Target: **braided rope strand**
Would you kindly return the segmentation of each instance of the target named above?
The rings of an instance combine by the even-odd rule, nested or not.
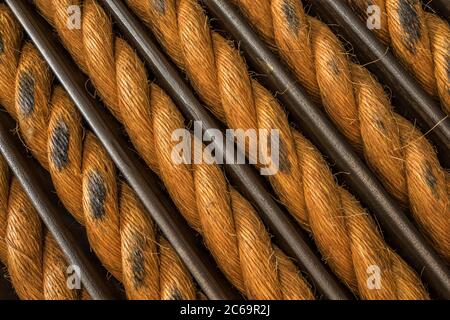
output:
[[[1,201],[0,218],[0,261],[6,265],[14,288],[21,299],[28,300],[40,299],[51,300],[76,300],[81,298],[81,290],[70,290],[66,283],[66,272],[68,265],[60,249],[51,235],[43,228],[39,217],[31,202],[17,180],[11,176],[8,166],[4,158],[0,156],[0,197]]]
[[[60,249],[53,238],[42,226],[36,211],[17,180],[11,176],[8,166],[4,158],[0,156],[0,259],[7,267],[14,287],[20,299],[72,300],[81,298],[79,290],[69,290],[66,284],[66,272],[68,265]],[[10,81],[0,81],[0,104],[10,106],[14,105],[14,91],[9,88],[14,82],[14,67],[15,59],[11,59],[3,53],[8,50],[7,43],[20,44],[20,32],[2,32],[1,30],[17,30],[17,25],[10,15],[6,13],[4,5],[0,5],[0,23],[1,27],[0,34],[1,43],[0,54],[0,66],[6,65],[6,68],[0,67],[0,78]],[[18,56],[14,51],[13,55]]]

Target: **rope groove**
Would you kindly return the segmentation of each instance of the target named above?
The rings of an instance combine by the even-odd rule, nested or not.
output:
[[[223,38],[209,29],[206,17],[196,1],[174,1],[154,2],[133,0],[128,2],[151,27],[173,59],[186,71],[195,88],[217,116],[232,128],[279,129],[283,156],[281,160],[283,171],[270,179],[280,198],[301,224],[310,229],[325,259],[348,286],[365,299],[418,299],[427,298],[427,294],[416,275],[384,242],[374,222],[348,192],[336,185],[334,179],[323,158],[309,142],[289,126],[288,121],[281,107],[267,90],[249,77],[246,65],[237,51]],[[55,26],[63,41],[77,61],[85,67],[100,95],[117,103],[108,106],[113,110],[122,111],[118,117],[122,120],[136,148],[151,167],[160,174],[175,202],[193,226],[214,226],[204,221],[206,215],[214,214],[215,220],[224,213],[210,211],[219,205],[203,207],[203,196],[227,195],[226,189],[218,192],[207,188],[215,178],[199,181],[203,170],[215,170],[213,166],[187,167],[174,165],[170,159],[170,150],[163,145],[169,144],[171,129],[184,127],[184,120],[168,97],[166,105],[161,102],[165,95],[154,84],[148,92],[144,66],[129,47],[121,40],[112,41],[112,26],[102,8],[92,1],[35,1],[41,11]],[[65,27],[65,8],[69,4],[83,4],[83,29],[76,32]],[[367,286],[367,267],[375,264],[383,270],[383,286],[381,290],[370,290]],[[216,241],[209,228],[201,229],[210,248]],[[75,39],[83,39],[84,48],[80,51],[75,51],[70,43]],[[144,132],[155,142],[155,147],[138,140]],[[155,105],[168,107],[165,118],[160,118],[159,108],[154,109]],[[238,214],[243,211],[224,207],[233,213],[234,224],[240,220]],[[102,78],[117,79],[117,87],[110,81],[103,81]],[[226,218],[220,225],[222,231],[229,223]],[[229,264],[234,261],[229,252],[226,258]],[[233,283],[240,288],[239,279],[233,279]],[[226,272],[230,279],[233,273]]]
[[[8,89],[0,92],[1,100],[7,110],[18,122],[22,138],[33,154],[50,173],[59,197],[66,207],[86,229],[90,245],[106,268],[112,275],[124,284],[126,295],[131,299],[196,299],[196,289],[189,274],[170,245],[160,236],[129,186],[119,181],[112,161],[96,137],[90,132],[83,129],[81,116],[63,89],[57,86],[52,90],[52,76],[48,67],[31,43],[25,43],[21,49],[20,30],[10,11],[4,5],[0,5],[0,35],[4,48],[0,55],[0,87]],[[27,219],[23,216],[31,207],[22,208],[27,202],[22,198],[9,205],[17,213],[8,220],[20,214],[12,224],[8,223],[7,238],[7,244],[16,243],[14,263],[8,264],[16,290],[21,293],[22,287],[38,281],[30,281],[27,268],[23,268],[30,256],[39,262],[39,243],[43,242],[39,218]],[[62,257],[54,241],[47,240],[49,248],[44,261],[56,265],[54,272],[58,271],[58,259]],[[62,285],[44,284],[45,291],[64,292],[65,278]],[[39,290],[34,290],[31,294],[32,298],[40,299]],[[50,279],[57,277],[51,273],[46,277]],[[21,276],[15,281],[16,274]]]
[[[294,0],[260,0],[266,4],[255,7],[245,0],[235,0],[258,29],[265,34],[265,39],[275,48],[295,72],[299,81],[317,101],[321,101],[327,112],[339,128],[358,150],[363,153],[368,163],[382,181],[386,187],[405,207],[409,207],[415,220],[442,256],[450,260],[450,201],[448,185],[448,173],[439,162],[434,148],[424,136],[413,124],[394,112],[389,100],[380,83],[362,66],[352,63],[340,41],[324,23],[305,14],[301,2]],[[418,52],[424,50],[417,48]]]

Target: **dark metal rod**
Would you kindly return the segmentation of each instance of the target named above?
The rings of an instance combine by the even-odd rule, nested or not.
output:
[[[251,165],[234,165],[230,164],[225,166],[228,175],[244,194],[256,207],[261,216],[285,251],[296,259],[299,264],[310,276],[315,286],[326,298],[335,300],[340,299],[351,299],[351,294],[323,264],[320,259],[304,240],[307,236],[289,216],[279,206],[265,187],[262,179]],[[118,23],[123,33],[144,59],[162,86],[172,98],[180,110],[188,120],[201,121],[205,132],[209,129],[222,127],[198,100],[173,65],[161,51],[154,41],[149,37],[146,29],[123,2],[118,0],[106,0],[102,2]],[[234,163],[226,160],[231,158],[221,144],[216,144],[217,149],[225,158],[225,163]]]
[[[218,269],[217,265],[206,250],[196,241],[195,234],[187,225],[175,208],[172,202],[159,188],[158,180],[154,175],[150,175],[144,166],[140,163],[119,134],[118,127],[111,126],[111,121],[97,102],[87,92],[85,86],[87,79],[53,35],[52,29],[25,0],[6,0],[8,4],[57,77],[65,88],[92,129],[105,147],[115,163],[135,191],[145,207],[162,232],[173,246],[186,266],[208,298],[225,300],[230,299],[239,299],[240,297]]]
[[[42,220],[55,239],[71,265],[75,265],[79,267],[82,272],[82,283],[93,299],[102,300],[111,300],[117,297],[106,284],[106,280],[83,251],[76,241],[74,236],[63,219],[63,213],[56,206],[44,190],[42,182],[37,175],[34,169],[30,166],[25,154],[20,150],[6,126],[3,115],[0,121],[0,150],[12,171],[19,181],[32,202]]]
[[[433,10],[434,8],[435,13],[439,15],[448,21],[449,21],[450,17],[450,1],[448,0],[430,0],[432,1],[426,0],[422,0],[425,6],[430,6]]]
[[[228,1],[220,0],[203,0],[205,4],[213,14],[224,23],[228,30],[240,44],[240,48],[246,52],[254,65],[258,67],[260,72],[266,74],[265,70],[272,70],[267,76],[273,90],[285,93],[278,96],[279,98],[289,110],[293,118],[300,127],[326,155],[335,161],[339,171],[348,172],[345,179],[349,186],[377,217],[405,257],[434,289],[441,297],[450,298],[450,273],[446,264],[424,237],[407,217],[398,205],[357,155],[343,136],[328,119],[297,82],[295,78],[278,58],[264,43],[256,34],[254,30],[239,12],[237,8]]]
[[[7,278],[7,271],[5,266],[0,262],[0,301],[11,300],[18,300],[17,294],[15,292],[14,288],[13,288],[11,283]]]
[[[439,151],[439,156],[444,165],[450,167],[450,120],[440,106],[418,83],[411,74],[404,69],[386,45],[379,41],[375,34],[369,30],[361,20],[344,1],[328,0],[315,0],[310,2],[316,11],[324,21],[331,24],[335,24],[339,26],[339,32],[344,34],[347,40],[349,40],[360,56],[365,61],[374,61],[367,66],[373,72],[388,85],[395,89],[394,93],[397,99],[405,106],[412,109],[415,116],[419,118],[425,132],[428,132],[428,137],[432,140]]]

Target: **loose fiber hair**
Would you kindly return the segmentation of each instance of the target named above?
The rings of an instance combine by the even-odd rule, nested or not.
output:
[[[18,121],[22,138],[33,154],[51,174],[57,193],[66,207],[86,229],[90,245],[109,272],[124,285],[127,296],[131,299],[196,299],[196,290],[190,276],[173,249],[165,239],[158,235],[156,228],[129,186],[117,180],[115,168],[110,158],[95,136],[82,128],[81,117],[74,105],[61,87],[52,88],[52,77],[49,68],[32,45],[27,43],[21,48],[20,30],[11,13],[4,5],[0,5],[0,36],[3,46],[0,55],[0,82],[2,103],[10,114]],[[31,216],[32,206],[25,199],[24,193],[19,193],[17,185],[13,183],[9,202],[8,219],[16,219],[7,225],[5,243],[8,249],[7,263],[16,289],[21,297],[38,299],[42,297],[37,277],[43,266],[37,262],[43,258],[38,254],[43,250],[49,251],[43,261],[58,266],[58,257],[63,258],[54,241],[47,240],[43,249],[41,223],[35,214]],[[66,285],[64,280],[60,287],[46,280],[43,289],[55,294]],[[26,290],[30,284],[36,285],[32,292]],[[35,262],[33,268],[28,270],[28,262]],[[47,278],[61,280],[50,273]],[[32,280],[28,274],[31,269],[33,276]],[[51,272],[60,271],[60,266]]]
[[[440,254],[446,259],[450,260],[450,227],[449,174],[440,164],[434,148],[426,138],[413,124],[394,112],[389,100],[380,83],[363,67],[350,61],[342,45],[326,24],[305,14],[300,0],[261,0],[256,9],[247,0],[234,0],[260,31],[264,33],[266,41],[275,47],[296,74],[299,81],[317,101],[321,101],[327,112],[342,132],[365,157],[368,163],[394,197],[405,207],[409,207],[415,220]]]
[[[395,53],[400,59],[404,66],[409,69],[427,92],[434,97],[440,99],[443,109],[450,115],[450,81],[449,74],[450,48],[450,27],[447,21],[432,13],[427,12],[423,9],[421,1],[415,0],[376,0],[375,4],[380,7],[382,16],[381,28],[375,32],[385,44],[391,44]],[[367,8],[367,0],[348,0],[357,11],[365,13]],[[364,19],[368,19],[365,14],[361,14]]]
[[[186,71],[198,92],[214,113],[230,127],[246,129],[252,128],[279,129],[282,148],[282,171],[270,179],[280,199],[303,226],[311,230],[324,258],[345,284],[364,299],[424,299],[428,297],[418,277],[384,242],[375,223],[355,199],[345,190],[337,185],[325,161],[316,149],[297,131],[290,127],[284,111],[269,92],[249,76],[246,66],[241,56],[226,40],[216,33],[210,32],[206,17],[196,2],[188,0],[155,2],[134,0],[128,2],[153,29],[172,58]],[[184,120],[168,97],[153,84],[149,93],[145,68],[132,49],[124,41],[113,36],[111,21],[100,6],[92,0],[82,1],[35,1],[42,13],[56,28],[61,38],[76,60],[90,76],[100,95],[111,110],[124,124],[136,148],[152,168],[159,172],[169,192],[180,209],[194,227],[204,226],[204,216],[213,217],[215,223],[220,216],[220,202],[208,200],[213,194],[224,195],[226,190],[218,192],[213,190],[217,180],[205,178],[197,172],[215,169],[211,166],[175,166],[170,159],[170,151],[173,144],[169,142],[172,129],[184,127]],[[68,30],[65,25],[65,8],[70,4],[83,4],[82,30]],[[376,264],[382,269],[384,282],[381,290],[369,290],[367,286],[367,267]],[[218,225],[207,225],[201,229],[209,246],[217,245],[208,240],[207,233],[212,233],[215,226],[222,229],[229,224],[229,216]],[[240,210],[231,210],[235,225]],[[141,137],[152,137],[153,145],[149,144]],[[229,254],[227,260],[232,261]]]
[[[47,67],[31,45],[27,44],[23,48],[16,74],[16,110],[23,137],[33,154],[49,168],[57,191],[61,199],[80,222],[86,225],[88,236],[94,250],[108,270],[118,279],[123,281],[129,298],[168,298],[195,299],[192,283],[165,240],[156,241],[154,226],[146,219],[142,207],[126,184],[119,190],[113,163],[92,133],[87,133],[83,143],[80,116],[62,89],[58,87],[54,89],[50,104],[50,82]],[[186,217],[203,236],[219,265],[233,284],[250,299],[314,299],[311,290],[291,260],[271,243],[270,236],[251,206],[240,194],[229,186],[219,166],[193,166],[194,172],[188,170],[179,175],[168,165],[160,170],[167,171],[180,187],[181,193],[174,195],[174,200],[180,207],[187,206],[200,206],[198,212]],[[155,131],[164,137],[158,139],[164,144],[155,146],[146,129],[135,137],[155,154],[154,148],[161,148],[159,156],[169,163],[172,146],[167,144],[174,129],[183,126],[180,116],[170,100],[156,85],[147,83],[146,73],[133,73],[138,58],[119,38],[118,43],[124,51],[124,68],[131,68],[131,75],[136,75],[135,81],[139,81],[141,93],[133,96],[133,91],[124,91],[131,109],[121,108],[130,117],[142,116],[135,104],[146,106],[151,97]],[[195,185],[198,190],[196,198],[191,198],[190,190],[183,191],[186,186],[179,181],[184,181],[188,188]],[[38,137],[39,127],[49,135]],[[157,246],[161,247],[158,267]],[[150,121],[149,109],[144,111]],[[26,82],[30,88],[22,87]],[[24,76],[28,79],[22,82]]]

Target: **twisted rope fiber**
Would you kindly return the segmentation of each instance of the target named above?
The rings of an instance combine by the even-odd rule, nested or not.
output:
[[[381,29],[375,30],[378,37],[386,44],[391,44],[395,53],[403,64],[416,78],[428,93],[441,101],[442,108],[450,115],[450,81],[448,72],[450,56],[450,27],[447,21],[432,13],[427,12],[423,9],[421,1],[415,0],[377,0],[372,2],[381,8]],[[366,13],[368,0],[348,0],[353,7],[365,20],[368,18]]]
[[[382,87],[367,70],[359,65],[352,63],[338,39],[324,23],[305,14],[300,1],[292,0],[260,0],[256,9],[247,0],[235,0],[250,19],[265,35],[265,40],[275,47],[295,72],[300,82],[316,100],[321,101],[329,115],[354,146],[364,154],[367,161],[382,181],[387,189],[405,206],[409,206],[415,220],[443,257],[450,261],[450,223],[449,180],[448,172],[440,165],[434,148],[418,129],[404,118],[395,113]]]
[[[58,195],[67,208],[81,224],[85,225],[91,246],[107,269],[114,277],[123,282],[127,296],[131,299],[195,299],[196,293],[194,285],[190,276],[173,249],[163,237],[158,236],[155,226],[148,218],[142,206],[129,186],[116,179],[115,167],[98,140],[91,132],[83,131],[81,118],[74,105],[61,87],[55,87],[52,93],[52,76],[48,67],[33,46],[27,42],[21,49],[20,30],[10,11],[3,4],[0,8],[0,35],[3,45],[0,55],[0,100],[9,113],[18,121],[22,138],[42,165],[50,171]],[[16,256],[13,263],[8,259],[13,281],[19,293],[29,280],[28,261],[27,257],[33,254],[32,258],[39,259],[38,250],[40,223],[39,219],[22,219],[17,218],[10,224],[20,231],[12,230],[16,242],[21,244],[14,247]],[[64,280],[60,286],[54,286],[53,283],[45,284],[46,291],[62,291],[66,285]],[[24,214],[19,201],[14,198],[10,206],[18,213]],[[47,254],[49,260],[57,260],[55,243],[51,242],[53,253]],[[35,290],[31,297],[39,299],[39,291]],[[40,264],[31,269],[37,276]],[[25,252],[31,242],[35,244]],[[30,233],[25,232],[25,228],[31,229]],[[61,275],[65,276],[65,268]],[[60,269],[55,268],[54,274]]]
[[[251,205],[235,190],[228,183],[220,167],[213,165],[175,165],[170,156],[176,143],[172,142],[171,135],[176,129],[184,128],[184,119],[168,96],[155,84],[148,84],[146,69],[131,47],[121,39],[113,36],[111,21],[100,6],[91,1],[85,2],[83,8],[83,31],[68,31],[65,26],[67,5],[76,3],[58,1],[54,3],[46,1],[39,4],[43,13],[51,13],[60,20],[49,19],[63,28],[63,36],[70,44],[83,43],[82,47],[75,49],[77,60],[91,76],[95,86],[118,119],[122,120],[129,135],[136,148],[150,167],[160,175],[176,204],[191,226],[203,235],[205,242],[228,279],[245,295],[250,299],[314,299],[311,290],[293,263],[276,247],[271,243],[270,236]],[[41,7],[45,4],[51,7]]]
[[[13,285],[19,297],[26,300],[34,299],[57,300],[72,300],[81,299],[83,294],[84,298],[88,298],[84,290],[69,290],[66,281],[66,272],[68,265],[62,252],[52,236],[43,227],[37,212],[16,178],[11,176],[8,166],[4,158],[0,156],[0,259],[7,268]]]
[[[375,224],[349,193],[335,184],[333,177],[317,150],[296,131],[291,129],[282,109],[268,92],[255,81],[251,81],[242,58],[222,37],[213,33],[215,53],[210,53],[211,41],[206,17],[194,1],[180,1],[177,8],[174,2],[133,2],[132,6],[145,18],[148,11],[147,22],[161,23],[159,37],[166,36],[172,41],[167,50],[181,66],[186,66],[190,77],[195,79],[194,84],[205,101],[209,101],[212,110],[223,120],[226,113],[231,128],[279,128],[283,147],[282,153],[282,172],[271,179],[282,201],[304,226],[310,224],[317,243],[326,259],[347,285],[364,298],[409,299],[425,299],[427,295],[420,281],[415,274],[384,242]],[[64,24],[66,20],[65,9],[67,5],[81,2],[37,1],[38,6],[47,18],[54,23],[62,39],[75,57],[88,71],[101,96],[114,101],[125,111],[130,106],[120,102],[125,93],[140,103],[133,105],[133,112],[121,112],[131,137],[142,137],[142,128],[148,127],[147,136],[152,132],[152,125],[144,125],[153,117],[159,116],[156,112],[144,112],[142,117],[134,117],[131,122],[128,117],[148,104],[144,88],[140,89],[147,81],[146,77],[131,83],[131,75],[145,74],[142,64],[136,57],[125,59],[118,41],[114,47],[111,37],[112,32],[110,22],[101,8],[91,1],[85,1],[83,8],[83,31],[79,33],[67,30]],[[161,157],[158,150],[159,168],[167,187],[174,198],[179,194],[187,193],[185,185],[181,186],[178,181],[192,180],[183,166],[174,166],[170,160],[168,150],[165,157]],[[378,265],[383,273],[383,285],[381,290],[368,290],[366,268],[371,265]],[[185,23],[188,27],[184,36],[178,37],[177,22],[190,16],[180,14],[185,12],[194,14],[194,19]],[[194,175],[195,186],[190,187],[191,200],[202,196],[205,192],[196,192],[199,186]],[[183,56],[180,44],[187,45],[196,52],[190,54],[188,59]],[[181,211],[195,212],[191,216],[195,217],[197,208],[191,208],[193,201],[188,201]],[[141,150],[150,150],[148,145],[139,147],[135,138],[134,143],[143,156],[153,154]],[[160,122],[169,127],[176,111],[173,105],[172,118]],[[168,134],[165,138],[155,139],[157,145],[171,140]],[[200,45],[196,42],[199,38],[203,40],[206,34],[208,46]],[[214,57],[218,59],[219,74],[216,73]],[[155,136],[161,134],[156,126],[153,132]],[[119,68],[128,60],[128,69]],[[212,59],[199,61],[206,54]],[[118,79],[117,84],[110,82],[106,79]],[[152,164],[155,160],[147,157],[147,163]],[[77,50],[74,43],[84,43]],[[177,175],[167,175],[168,168]],[[181,176],[186,178],[173,180],[173,176]],[[183,120],[173,128],[183,126]],[[204,208],[197,206],[201,213]],[[258,109],[258,119],[254,118]],[[203,79],[200,85],[195,82]],[[197,70],[191,66],[197,64]]]
[[[4,158],[0,155],[0,259],[7,268],[16,292],[21,299],[72,300],[89,298],[85,290],[69,290],[66,281],[66,272],[68,265],[63,253],[50,233],[43,227],[40,219],[30,200],[15,177],[11,176],[9,168]],[[0,25],[13,27],[11,16],[5,12],[4,7],[0,5]],[[0,50],[0,66],[3,61],[1,56],[4,50],[4,42],[0,32],[1,45]],[[1,90],[6,89],[0,85]]]

